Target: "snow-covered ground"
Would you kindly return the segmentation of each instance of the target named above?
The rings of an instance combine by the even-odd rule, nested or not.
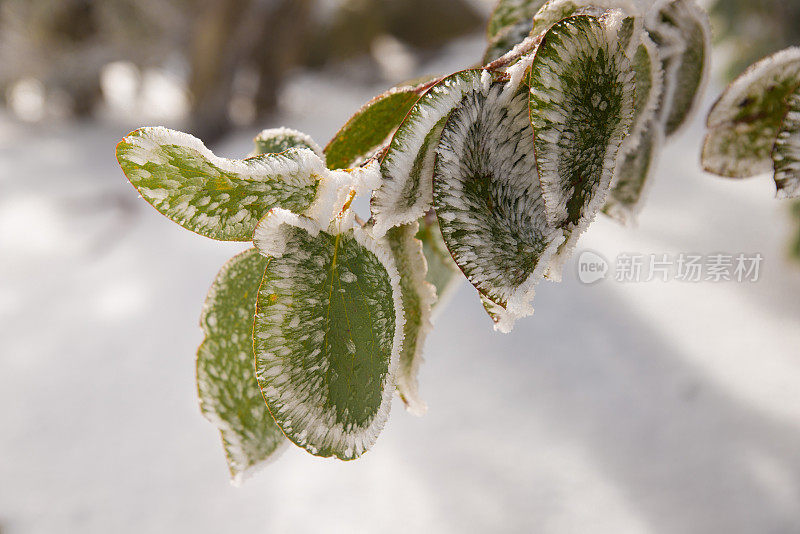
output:
[[[113,122],[33,128],[0,117],[0,530],[4,534],[29,533],[407,532],[666,533],[798,533],[800,525],[800,269],[785,262],[785,246],[792,230],[785,205],[775,201],[769,178],[733,183],[700,173],[697,161],[702,132],[701,117],[663,155],[657,179],[638,229],[624,229],[603,218],[579,244],[612,260],[619,253],[762,253],[765,259],[759,283],[578,283],[574,261],[568,265],[564,283],[542,285],[536,299],[537,312],[508,336],[494,334],[473,290],[464,284],[429,339],[420,384],[430,412],[421,420],[406,414],[399,400],[375,448],[355,463],[321,460],[293,448],[240,488],[230,487],[217,432],[198,412],[194,382],[194,352],[202,337],[196,321],[208,287],[222,263],[244,246],[210,241],[175,226],[138,199],[113,159],[115,142],[138,124]],[[350,89],[344,81],[310,77],[292,85],[286,113],[274,123],[299,128],[323,142],[376,88]],[[240,132],[218,149],[225,155],[245,155],[252,132]],[[461,43],[474,58],[479,54],[480,41]],[[428,69],[454,70],[459,66],[444,62]]]

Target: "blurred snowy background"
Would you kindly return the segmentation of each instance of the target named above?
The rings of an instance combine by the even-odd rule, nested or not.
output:
[[[231,488],[216,429],[199,415],[194,382],[194,352],[203,337],[196,321],[207,290],[221,264],[245,246],[210,241],[173,225],[137,198],[115,162],[114,145],[136,126],[161,124],[205,134],[220,155],[242,158],[259,128],[285,125],[307,132],[323,144],[363,102],[394,83],[426,73],[448,73],[475,63],[484,48],[480,27],[490,8],[482,1],[381,2],[375,1],[106,1],[0,1],[0,81],[7,105],[0,113],[0,533],[342,532],[728,533],[791,534],[800,532],[800,269],[788,259],[788,242],[797,229],[786,204],[775,201],[770,178],[730,182],[702,174],[698,164],[703,114],[666,150],[639,227],[627,230],[600,218],[578,247],[612,259],[620,253],[661,254],[762,253],[764,261],[758,283],[579,283],[573,260],[562,284],[541,285],[534,315],[506,337],[493,332],[473,289],[462,285],[428,341],[420,385],[430,412],[421,420],[407,414],[399,401],[375,448],[355,463],[321,460],[293,448],[240,488]],[[431,39],[422,9],[440,9],[441,40]],[[722,88],[722,75],[710,86],[703,113]],[[356,13],[363,32],[341,26]],[[226,52],[209,56],[220,42]],[[281,30],[265,36],[264,26]]]

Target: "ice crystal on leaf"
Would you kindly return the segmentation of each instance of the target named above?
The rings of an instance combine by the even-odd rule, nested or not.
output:
[[[396,88],[376,97],[362,107],[335,135],[325,148],[329,168],[334,169],[345,168],[366,160],[394,131],[427,87],[427,85],[412,87],[402,87]]]
[[[315,455],[336,457],[347,460],[357,458],[372,446],[388,417],[403,334],[404,318],[399,275],[391,253],[385,243],[374,241],[362,228],[352,227],[335,234],[327,232],[311,221],[282,209],[275,209],[261,222],[256,232],[256,243],[260,251],[271,259],[265,270],[258,296],[253,338],[258,382],[271,413],[287,438]],[[261,234],[270,234],[273,239],[261,240]]]
[[[507,312],[509,320],[495,321],[500,330],[509,331],[515,319],[533,313],[530,304],[536,283],[542,278],[549,265],[549,259],[563,240],[562,233],[548,225],[533,150],[533,133],[528,114],[526,85],[509,86],[496,84],[475,84],[475,89],[466,93],[447,121],[437,150],[434,177],[434,204],[444,239],[456,263],[478,291]],[[479,79],[483,75],[476,71],[473,75]]]
[[[118,161],[129,180],[144,198],[160,212],[187,229],[214,239],[234,241],[249,241],[259,219],[274,207],[280,206],[300,212],[312,206],[320,189],[319,182],[325,170],[324,162],[311,150],[306,148],[294,148],[279,154],[266,154],[242,160],[233,160],[217,157],[198,139],[187,134],[159,127],[136,130],[123,139],[117,147]]]
[[[307,148],[311,150],[319,157],[324,158],[323,151],[319,146],[311,137],[306,134],[293,129],[283,127],[279,128],[266,129],[259,133],[254,140],[254,156],[266,154],[275,154],[287,151],[292,148]]]
[[[444,122],[465,93],[479,85],[487,83],[488,73],[478,70],[455,73],[432,86],[414,105],[394,135],[381,164],[382,183],[372,198],[371,206],[374,223],[373,231],[376,237],[382,237],[391,227],[415,222],[432,207],[432,183],[434,156]]]
[[[566,240],[552,266],[550,276],[560,280],[561,265],[571,253],[579,237],[591,223],[606,201],[622,143],[632,123],[635,101],[635,81],[631,62],[617,39],[618,27],[604,19],[586,15],[576,15],[560,21],[548,30],[537,50],[530,71],[530,114],[535,136],[534,145],[548,224],[565,232]]]
[[[419,395],[418,375],[420,366],[423,361],[422,352],[425,339],[431,329],[431,312],[437,298],[435,286],[426,281],[427,266],[422,243],[415,237],[419,232],[419,223],[415,223],[396,227],[387,232],[386,240],[392,253],[399,274],[405,320],[403,345],[400,354],[396,381],[398,393],[411,414],[422,416],[428,408]]]
[[[707,120],[708,131],[703,150],[703,165],[707,171],[723,176],[734,178],[744,178],[766,173],[774,168],[779,197],[798,196],[797,152],[798,122],[796,93],[800,87],[800,48],[790,48],[757,62],[730,84],[711,110]]]
[[[275,423],[265,404],[254,373],[252,331],[258,289],[265,269],[269,261],[252,248],[232,259],[222,268],[210,290],[203,309],[200,323],[206,337],[198,350],[196,366],[198,393],[202,414],[219,429],[232,479],[237,484],[262,465],[288,443],[280,429]]]
[[[787,112],[777,139],[773,154],[773,158],[775,170],[775,179],[780,198],[791,198],[800,196],[800,87],[787,100]]]
[[[700,102],[709,74],[709,66],[711,50],[711,31],[707,13],[693,0],[658,0],[652,8],[646,22],[646,26],[658,48],[664,74],[664,88],[660,110],[661,121],[668,137],[677,134],[693,114]]]

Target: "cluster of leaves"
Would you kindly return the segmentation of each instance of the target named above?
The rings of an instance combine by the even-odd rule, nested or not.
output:
[[[703,147],[702,162],[707,171],[721,176],[733,178],[746,178],[766,173],[773,172],[779,198],[791,198],[800,196],[800,48],[789,48],[760,60],[749,68],[729,85],[712,108],[707,120],[708,133]]]
[[[287,129],[267,130],[257,137],[255,154],[241,161],[218,158],[192,136],[160,128],[142,128],[125,137],[117,148],[117,158],[129,180],[158,211],[188,229],[216,240],[252,241],[255,247],[232,259],[221,271],[209,294],[201,320],[206,336],[197,359],[198,388],[203,413],[220,428],[233,479],[240,479],[290,441],[316,455],[350,460],[368,450],[385,424],[395,389],[413,414],[426,411],[418,392],[417,375],[434,305],[464,275],[476,289],[497,330],[509,331],[517,319],[531,314],[535,286],[543,279],[557,280],[579,237],[601,212],[627,223],[635,218],[663,141],[677,132],[697,102],[707,74],[709,34],[705,12],[692,0],[662,0],[645,12],[628,0],[501,0],[489,23],[485,65],[413,86],[395,88],[364,105],[323,150],[304,134]],[[363,224],[350,207],[361,196],[370,198],[370,217]]]

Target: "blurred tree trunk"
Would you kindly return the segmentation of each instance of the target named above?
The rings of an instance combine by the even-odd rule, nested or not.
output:
[[[190,53],[191,77],[189,87],[192,98],[192,110],[191,129],[194,134],[210,143],[216,141],[230,129],[229,106],[234,96],[235,76],[244,69],[250,69],[258,75],[258,84],[253,98],[257,117],[262,117],[276,108],[281,83],[289,70],[305,57],[305,44],[312,4],[312,0],[233,0],[226,2],[201,0],[198,20],[194,24]]]
[[[238,31],[247,17],[252,0],[231,0],[223,2],[215,0],[199,0],[197,7],[197,17],[193,25],[189,50],[190,77],[189,89],[192,100],[191,107],[191,131],[197,136],[210,142],[217,140],[230,128],[228,108],[232,95],[234,77],[244,55],[244,35]]]
[[[280,22],[271,26],[269,31],[262,32],[262,39],[254,50],[253,61],[257,68],[258,76],[258,88],[255,97],[256,117],[260,119],[272,112],[277,106],[281,84],[292,68],[305,61],[309,34],[313,0],[283,0],[274,13],[274,20]]]

